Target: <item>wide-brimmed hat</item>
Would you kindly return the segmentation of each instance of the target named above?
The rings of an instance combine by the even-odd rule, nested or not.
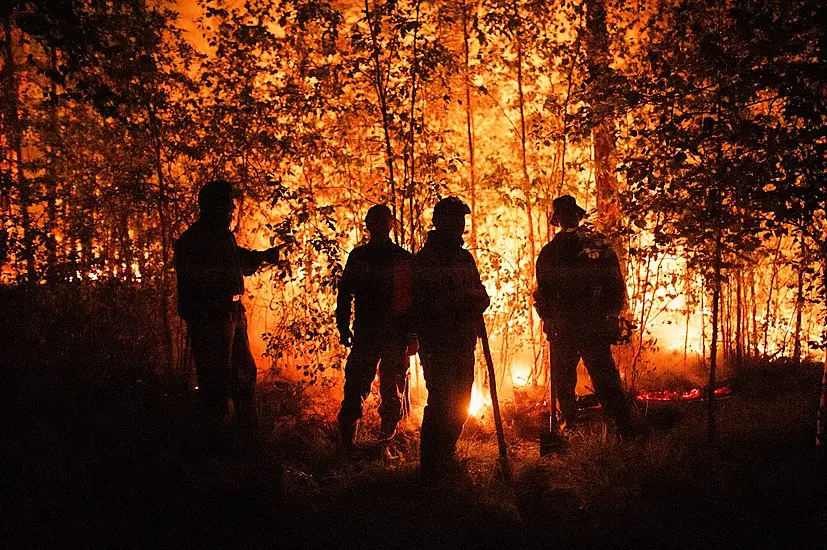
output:
[[[557,214],[571,213],[576,214],[579,220],[585,216],[586,211],[578,205],[575,198],[570,195],[563,195],[553,200],[553,208],[552,225],[559,225],[557,218]]]

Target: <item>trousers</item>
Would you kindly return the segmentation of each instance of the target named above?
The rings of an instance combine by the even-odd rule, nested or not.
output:
[[[448,349],[444,348],[430,349],[423,347],[419,351],[428,393],[428,398],[422,422],[420,447],[421,468],[426,471],[454,458],[457,442],[468,417],[474,379],[474,367],[475,361],[474,348],[466,349]]]
[[[237,418],[242,419],[252,417],[255,413],[254,401],[256,378],[256,365],[251,352],[247,331],[246,313],[240,302],[234,302],[232,310],[226,316],[213,316],[208,318],[188,319],[187,324],[196,371],[203,410],[207,420],[211,422],[220,422],[228,412],[228,400],[232,398]]]
[[[575,390],[577,382],[577,366],[582,358],[592,382],[599,401],[606,412],[614,421],[621,432],[629,428],[631,420],[630,408],[623,391],[618,370],[612,356],[610,344],[600,335],[595,333],[587,327],[569,327],[563,329],[557,334],[550,337],[550,356],[561,413],[568,426],[577,425],[578,414]]]
[[[344,396],[338,418],[339,422],[344,425],[356,423],[362,416],[362,404],[369,394],[372,383],[376,375],[378,365],[381,403],[378,411],[383,423],[390,428],[394,428],[402,416],[402,395],[404,391],[408,364],[406,359],[404,339],[398,335],[379,332],[367,334],[357,332],[351,352],[348,357],[345,368]]]

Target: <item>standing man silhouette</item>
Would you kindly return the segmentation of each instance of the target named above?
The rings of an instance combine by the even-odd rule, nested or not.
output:
[[[357,422],[362,416],[362,403],[369,393],[372,382],[376,375],[378,363],[381,401],[379,412],[381,419],[380,440],[391,440],[402,415],[402,400],[408,364],[407,357],[417,352],[417,339],[410,331],[411,273],[412,255],[392,241],[389,236],[393,219],[390,209],[384,205],[374,205],[368,211],[364,220],[370,236],[368,244],[354,248],[349,255],[338,289],[336,316],[341,344],[352,349],[346,363],[344,396],[338,418],[342,442],[345,447],[352,447]],[[355,317],[352,332],[350,327],[352,307],[355,299]]]
[[[246,315],[241,300],[244,289],[243,277],[254,273],[263,262],[277,263],[280,245],[264,251],[253,251],[238,246],[230,226],[235,207],[233,186],[225,180],[213,180],[204,185],[197,196],[201,216],[179,237],[174,246],[174,258],[177,276],[179,314],[186,322],[195,364],[204,417],[208,428],[219,429],[229,411],[228,400],[233,399],[236,423],[241,426],[251,426],[255,420],[254,400],[256,376],[256,368],[248,340]]]
[[[480,278],[473,256],[463,248],[463,234],[465,227],[465,216],[470,213],[469,207],[456,197],[448,197],[436,203],[433,213],[434,230],[429,232],[425,245],[416,255],[414,261],[414,307],[420,344],[420,354],[428,395],[421,431],[421,473],[426,476],[443,473],[454,461],[456,445],[468,416],[474,379],[475,349],[482,314],[489,304],[489,298]]]
[[[568,429],[578,424],[578,412],[575,392],[578,362],[582,358],[603,408],[613,420],[622,435],[629,434],[632,427],[629,405],[622,390],[621,381],[611,351],[619,324],[618,316],[626,300],[626,288],[617,256],[604,236],[579,225],[585,213],[570,194],[554,199],[552,223],[562,229],[541,251],[536,263],[537,289],[535,295],[536,307],[541,318],[550,344],[550,353],[561,412]]]

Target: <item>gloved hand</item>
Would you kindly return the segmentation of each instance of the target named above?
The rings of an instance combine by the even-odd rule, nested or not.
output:
[[[351,347],[352,345],[353,335],[352,331],[348,328],[340,330],[340,343],[345,347]]]
[[[280,249],[282,245],[277,245],[279,246],[274,246],[260,253],[262,260],[266,262],[271,264],[275,264],[279,261],[280,255]]]

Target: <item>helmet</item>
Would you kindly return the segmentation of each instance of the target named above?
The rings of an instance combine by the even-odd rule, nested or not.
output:
[[[457,197],[453,196],[449,196],[441,200],[434,206],[433,215],[434,219],[456,216],[464,216],[471,213],[470,208],[461,200]]]
[[[217,179],[209,182],[202,186],[198,195],[198,201],[199,207],[203,210],[210,210],[221,209],[233,205],[233,199],[237,197],[237,193],[235,192],[231,183],[222,179]]]

